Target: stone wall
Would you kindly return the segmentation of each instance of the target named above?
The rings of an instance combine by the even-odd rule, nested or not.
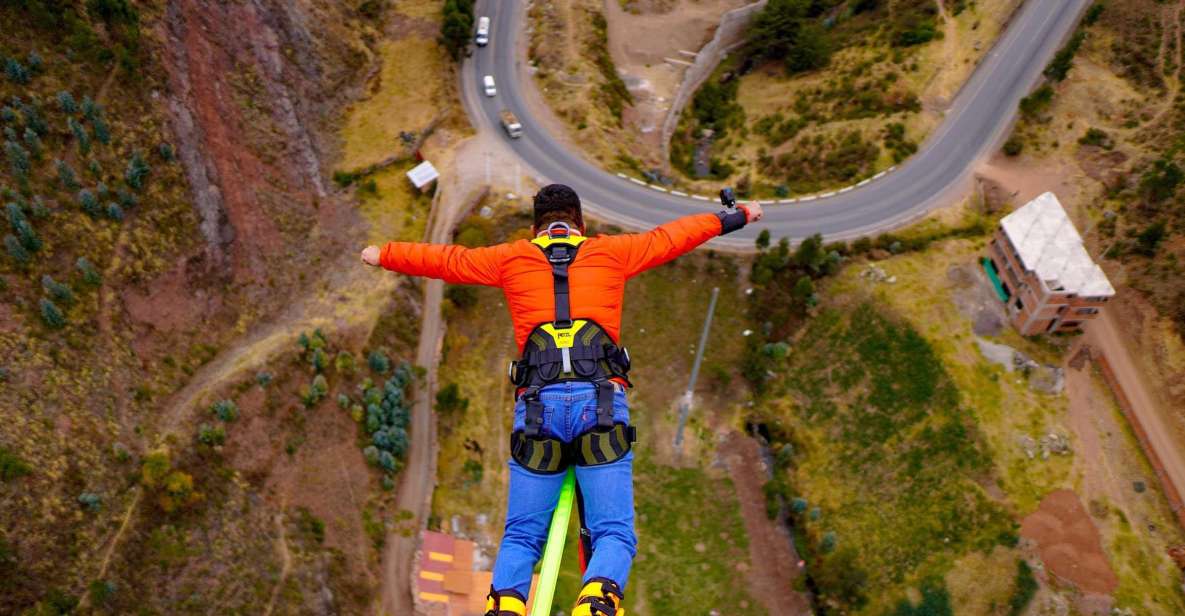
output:
[[[745,42],[745,35],[747,27],[755,14],[765,7],[767,0],[761,0],[725,13],[713,37],[698,53],[692,66],[685,71],[683,79],[673,98],[662,128],[662,144],[664,165],[669,159],[669,146],[671,137],[677,125],[682,111],[695,93],[729,52]]]

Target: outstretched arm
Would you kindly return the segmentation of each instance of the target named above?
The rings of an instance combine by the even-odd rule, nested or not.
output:
[[[501,264],[503,260],[504,245],[479,248],[469,248],[453,245],[401,242],[389,242],[381,247],[369,246],[362,251],[361,258],[364,263],[404,274],[437,278],[453,284],[477,284],[491,286],[499,286],[501,282]]]
[[[762,218],[763,214],[760,204],[752,203],[738,206],[735,212],[707,213],[687,216],[661,225],[646,233],[613,236],[614,249],[623,259],[626,276],[630,277],[667,262],[690,251],[711,239],[743,227]]]

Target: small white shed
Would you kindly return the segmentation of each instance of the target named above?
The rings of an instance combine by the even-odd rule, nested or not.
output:
[[[417,190],[424,191],[439,178],[439,174],[435,167],[428,161],[426,160],[421,163],[407,172],[407,176]]]

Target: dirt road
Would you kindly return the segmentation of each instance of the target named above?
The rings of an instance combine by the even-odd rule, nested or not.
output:
[[[415,613],[412,585],[415,557],[418,548],[419,532],[424,526],[430,512],[432,495],[435,487],[437,453],[436,420],[431,407],[436,389],[437,367],[445,328],[440,311],[444,284],[439,280],[425,279],[421,329],[415,362],[426,369],[425,379],[417,385],[411,420],[409,455],[403,470],[397,500],[402,509],[412,514],[410,519],[388,534],[383,555],[380,613],[386,616],[409,616]],[[480,136],[468,140],[457,148],[453,164],[445,168],[438,201],[433,210],[427,240],[433,244],[451,241],[452,231],[463,215],[476,186],[480,185],[478,174],[482,170],[490,144]],[[413,529],[411,533],[399,532],[408,528]]]
[[[1126,398],[1137,425],[1132,426],[1146,447],[1151,449],[1146,453],[1165,486],[1165,492],[1179,520],[1185,525],[1185,514],[1180,507],[1181,502],[1180,495],[1185,493],[1185,448],[1174,438],[1165,414],[1169,411],[1159,406],[1150,386],[1146,382],[1124,341],[1125,337],[1115,319],[1113,312],[1104,310],[1102,316],[1089,324],[1082,342],[1103,355],[1122,392],[1115,392]]]

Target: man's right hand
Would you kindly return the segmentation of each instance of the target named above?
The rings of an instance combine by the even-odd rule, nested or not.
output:
[[[366,247],[361,253],[361,260],[364,264],[376,267],[380,265],[380,250],[378,246],[371,245]]]

